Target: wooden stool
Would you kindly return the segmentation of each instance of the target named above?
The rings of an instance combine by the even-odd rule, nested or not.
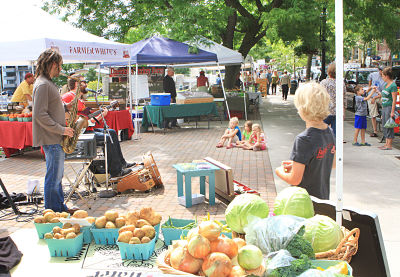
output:
[[[192,200],[191,177],[200,177],[200,194],[205,195],[205,177],[208,176],[209,178],[209,205],[215,205],[215,171],[220,169],[219,168],[209,163],[204,163],[210,166],[206,169],[186,169],[182,168],[182,164],[176,164],[172,166],[177,170],[177,179],[178,193],[178,197],[184,196],[183,191],[183,176],[185,176],[185,193],[186,207],[188,208],[192,206]],[[197,164],[193,163],[192,165],[196,166]]]

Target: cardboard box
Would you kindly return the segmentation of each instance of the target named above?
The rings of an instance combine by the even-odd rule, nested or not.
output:
[[[216,194],[217,194],[225,199],[229,202],[233,200],[235,196],[233,178],[233,173],[232,168],[213,159],[209,157],[204,158],[204,160],[220,168],[220,170],[216,171],[215,172],[215,190]]]

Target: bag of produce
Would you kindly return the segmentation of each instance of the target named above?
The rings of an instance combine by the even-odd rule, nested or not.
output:
[[[271,253],[267,256],[267,267],[266,276],[271,277],[291,277],[298,276],[312,267],[311,260],[307,256],[303,255],[298,259],[293,258],[288,251],[284,250],[279,250],[279,251]]]
[[[249,217],[249,225],[245,228],[246,236],[246,241],[248,244],[252,244],[259,247],[264,254],[267,254],[278,251],[282,249],[286,249],[293,255],[291,256],[299,257],[303,254],[311,258],[314,258],[314,253],[310,242],[303,238],[305,219],[300,217],[288,215],[280,215],[262,219],[254,217]]]
[[[391,116],[387,121],[384,126],[384,128],[394,128],[399,126]]]

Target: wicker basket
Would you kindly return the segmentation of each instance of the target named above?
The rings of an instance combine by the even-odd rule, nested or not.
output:
[[[162,253],[157,259],[157,265],[161,272],[162,271],[164,274],[179,275],[198,277],[200,275],[195,275],[181,271],[175,269],[168,265],[165,260],[168,250]],[[256,276],[263,276],[263,275],[265,271],[265,266],[261,266],[255,270],[249,271],[247,271],[248,274],[252,274]]]
[[[342,229],[344,236],[342,240],[339,244],[336,249],[331,250],[324,252],[316,253],[316,259],[335,260],[342,260],[350,263],[352,257],[357,253],[358,249],[358,240],[360,235],[360,231],[357,227],[350,231],[343,227]]]

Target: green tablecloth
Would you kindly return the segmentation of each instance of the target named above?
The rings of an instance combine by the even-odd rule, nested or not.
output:
[[[163,129],[163,123],[165,118],[181,118],[197,116],[206,115],[212,115],[219,116],[215,103],[211,101],[211,103],[185,104],[172,104],[169,106],[144,106],[144,110],[143,114],[142,125],[145,129],[151,126],[149,116],[151,117],[151,121],[153,125]]]

